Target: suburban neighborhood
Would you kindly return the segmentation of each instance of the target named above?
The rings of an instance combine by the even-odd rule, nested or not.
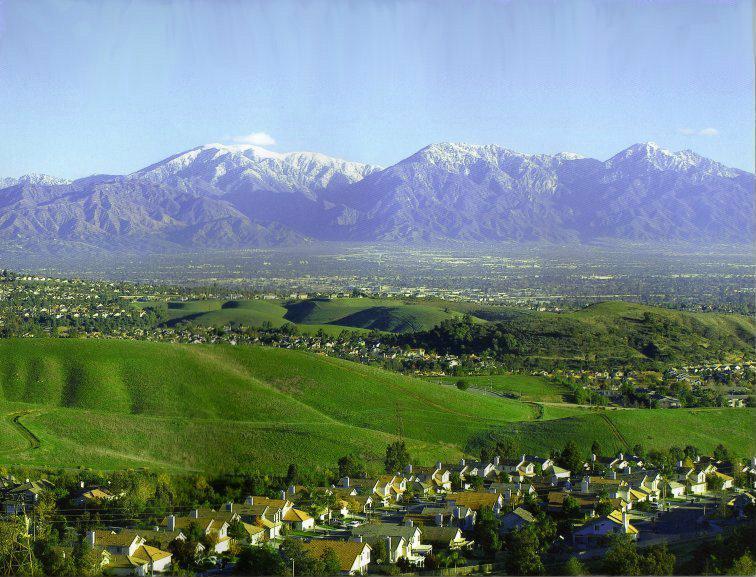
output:
[[[420,466],[407,462],[397,471],[376,476],[366,475],[350,456],[339,461],[339,472],[349,472],[328,485],[316,486],[296,482],[298,474],[290,467],[290,483],[262,494],[188,508],[168,506],[159,518],[146,510],[132,517],[120,513],[133,496],[107,482],[99,486],[81,481],[69,491],[47,478],[20,479],[9,473],[0,477],[1,526],[7,531],[20,526],[19,543],[62,523],[67,542],[58,541],[46,555],[59,556],[58,563],[86,560],[94,574],[142,576],[190,571],[202,574],[238,572],[255,574],[285,568],[286,574],[342,574],[393,573],[414,574],[452,567],[465,568],[466,574],[502,571],[537,574],[531,565],[556,567],[567,562],[591,565],[621,543],[632,543],[639,553],[653,547],[667,555],[676,544],[704,543],[753,524],[756,495],[756,458],[744,462],[725,455],[698,455],[690,446],[681,460],[658,467],[647,457],[621,453],[603,456],[594,453],[586,460],[575,459],[570,446],[554,456],[521,455]],[[513,548],[522,547],[532,539],[529,560],[518,559]],[[274,565],[259,565],[266,554]],[[564,468],[565,460],[574,462],[574,470]],[[158,482],[152,504],[163,489]]]

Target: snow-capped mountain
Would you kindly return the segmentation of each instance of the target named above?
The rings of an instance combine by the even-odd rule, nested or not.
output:
[[[360,180],[379,167],[333,158],[319,153],[305,152],[276,153],[254,145],[235,145],[207,144],[176,155],[129,175],[131,179],[145,179],[171,185],[179,185],[199,181],[215,187],[220,194],[242,191],[246,193],[260,191],[286,193],[300,193],[312,199],[316,198],[318,192],[334,186],[344,186]]]
[[[425,242],[456,240],[493,242],[506,240],[568,242],[590,242],[602,238],[640,241],[751,242],[753,238],[754,174],[728,167],[690,151],[671,152],[653,143],[635,144],[604,162],[570,153],[527,155],[494,145],[441,143],[431,145],[385,169],[308,152],[277,153],[256,146],[209,144],[185,151],[126,176],[99,175],[70,182],[37,175],[0,181],[0,240],[19,242],[75,241],[113,247],[232,247],[272,245],[318,240]]]

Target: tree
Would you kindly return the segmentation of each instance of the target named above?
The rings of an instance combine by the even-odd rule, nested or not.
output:
[[[645,549],[644,553],[640,558],[640,571],[642,575],[672,575],[675,567],[676,557],[668,549],[666,544],[652,546]]]
[[[512,437],[505,437],[505,438],[497,442],[495,451],[502,459],[513,459],[519,457],[521,454],[520,448],[518,442]]]
[[[347,477],[354,478],[360,478],[365,476],[366,472],[364,463],[355,455],[346,455],[338,459],[338,474],[339,478]]]
[[[288,468],[286,477],[285,482],[286,480],[287,485],[297,483],[299,477],[298,470],[296,464],[291,463]]]
[[[469,384],[465,381],[460,379],[455,383],[456,387],[460,390],[466,390],[469,388]]]
[[[102,574],[101,557],[89,544],[86,540],[81,540],[73,550],[73,556],[77,574],[83,577],[94,577]]]
[[[508,552],[505,563],[507,573],[511,575],[539,575],[544,573],[544,567],[540,555],[540,543],[533,526],[527,526],[516,530],[510,534]]]
[[[384,563],[388,562],[388,554],[385,542],[381,539],[372,547],[371,558],[373,562],[378,563]]]
[[[482,548],[486,554],[492,555],[501,548],[499,536],[499,523],[493,511],[490,507],[483,507],[479,510],[474,530],[475,534],[475,540]]]
[[[736,559],[732,567],[727,572],[728,575],[756,575],[756,563],[750,553],[746,552],[740,557]]]
[[[187,539],[188,540],[184,540],[175,539],[168,544],[168,551],[172,553],[173,557],[173,561],[183,568],[189,568],[193,566],[195,561],[198,542]]]
[[[604,557],[603,568],[605,574],[612,575],[622,575],[633,576],[642,574],[640,566],[641,560],[634,542],[627,535],[617,535],[613,537],[611,545]]]
[[[588,575],[589,573],[586,567],[580,560],[575,557],[571,557],[565,564],[563,569],[562,574],[569,576],[577,576]]]
[[[287,575],[287,568],[277,551],[267,545],[265,546],[247,546],[242,549],[238,557],[237,563],[234,569],[236,573],[244,575],[256,576],[265,575]]]
[[[341,569],[338,557],[332,548],[327,548],[321,556],[321,561],[323,565],[323,571],[324,575],[331,576],[339,575]]]
[[[731,457],[728,449],[724,445],[720,443],[714,450],[713,455],[714,459],[718,461],[730,461]]]
[[[597,456],[601,456],[601,447],[598,441],[593,441],[593,442],[591,446],[591,453],[596,455]]]
[[[387,473],[394,473],[403,470],[410,462],[410,455],[403,440],[399,440],[388,445],[386,450],[385,461],[385,469]]]
[[[573,474],[577,475],[583,468],[584,461],[580,456],[576,444],[571,440],[566,443],[566,444],[560,455],[559,461],[562,466],[567,469]]]
[[[239,542],[244,542],[248,539],[249,535],[242,522],[237,519],[230,523],[227,533],[230,538],[235,540]]]
[[[562,515],[566,518],[571,519],[575,519],[581,517],[580,505],[577,499],[571,496],[572,495],[567,495],[564,499],[562,505]]]
[[[595,512],[597,516],[602,516],[607,515],[612,512],[614,508],[612,504],[609,500],[605,499],[600,499],[600,501],[596,507]]]
[[[316,559],[309,556],[305,551],[301,541],[297,539],[287,538],[281,545],[279,550],[284,559],[285,567],[289,570],[293,561],[295,569],[295,573],[301,575],[309,575],[316,576],[324,574],[323,563],[321,559]]]

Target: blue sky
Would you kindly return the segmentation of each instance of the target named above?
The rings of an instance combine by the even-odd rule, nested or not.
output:
[[[174,153],[205,143],[238,141],[250,136],[276,150],[314,150],[350,159],[389,165],[430,143],[446,140],[498,144],[525,152],[572,151],[604,159],[635,142],[651,140],[674,150],[689,148],[730,165],[754,170],[754,73],[751,1],[491,1],[482,2],[380,1],[216,1],[124,0],[92,1],[0,0],[0,176],[14,176],[33,171],[67,177],[132,171]]]

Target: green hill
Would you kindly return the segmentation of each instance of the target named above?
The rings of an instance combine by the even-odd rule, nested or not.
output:
[[[0,339],[0,463],[63,467],[87,466],[106,469],[140,466],[177,470],[227,470],[238,468],[283,471],[290,461],[306,466],[329,466],[348,451],[363,454],[372,468],[379,469],[385,445],[401,436],[417,461],[453,460],[469,453],[490,434],[516,434],[530,450],[547,451],[571,437],[587,448],[595,438],[609,447],[612,438],[654,446],[693,443],[706,450],[723,441],[738,452],[756,452],[751,432],[753,410],[686,411],[619,411],[600,414],[567,405],[545,407],[412,378],[349,362],[286,349],[198,345],[178,345],[136,341],[69,339]]]
[[[77,455],[88,464],[87,452],[92,450],[97,466],[155,459],[170,466],[200,468],[246,464],[266,468],[283,466],[280,457],[282,444],[287,447],[285,454],[309,464],[333,463],[334,452],[350,447],[378,460],[386,444],[402,434],[419,454],[431,461],[439,450],[456,458],[471,434],[508,421],[534,418],[536,412],[529,405],[466,392],[343,361],[295,351],[258,347],[194,346],[111,340],[18,339],[0,341],[0,391],[5,413],[27,412],[22,420],[42,441],[41,449],[17,456],[5,454],[5,460],[63,465]],[[209,446],[228,437],[232,441],[223,448]],[[180,447],[186,434],[192,443]]]
[[[191,322],[198,325],[219,327],[227,325],[252,326],[260,327],[266,322],[275,328],[289,322],[297,324],[302,332],[313,333],[321,329],[330,334],[338,334],[342,329],[364,331],[375,330],[390,332],[409,332],[428,329],[447,319],[461,317],[462,313],[447,309],[441,301],[426,304],[422,302],[404,301],[396,299],[350,298],[331,299],[319,298],[283,304],[274,300],[216,300],[180,301],[164,303],[144,302],[134,303],[137,307],[151,306],[162,308],[167,319],[165,325],[172,326],[182,322]]]
[[[458,312],[445,310],[442,305],[407,302],[395,299],[355,298],[341,298],[339,299],[311,299],[289,305],[286,319],[299,324],[332,324],[393,332],[409,332],[429,329],[447,319],[462,316]]]

